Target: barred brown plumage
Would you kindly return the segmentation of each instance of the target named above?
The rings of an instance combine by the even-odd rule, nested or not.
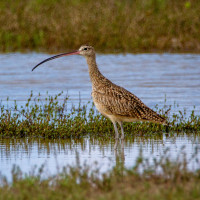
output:
[[[114,126],[115,132],[115,139],[116,139],[114,148],[117,149],[119,135],[116,123],[119,123],[121,130],[121,139],[124,140],[124,132],[122,122],[149,121],[162,124],[167,124],[166,119],[165,119],[154,111],[148,107],[136,96],[130,92],[123,88],[113,83],[101,74],[96,63],[96,56],[95,51],[93,47],[88,45],[82,45],[79,50],[68,53],[63,53],[49,58],[43,61],[34,67],[33,70],[41,64],[47,61],[63,56],[78,54],[85,56],[88,65],[89,73],[92,84],[92,95],[94,103],[99,112],[111,120]]]

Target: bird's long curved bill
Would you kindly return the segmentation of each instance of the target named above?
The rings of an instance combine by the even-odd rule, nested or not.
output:
[[[71,55],[81,54],[80,53],[79,51],[74,51],[72,52],[59,54],[46,59],[41,62],[34,67],[33,67],[32,71],[38,67],[40,65],[48,61],[61,57]]]

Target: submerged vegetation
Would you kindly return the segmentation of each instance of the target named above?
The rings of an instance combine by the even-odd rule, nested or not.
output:
[[[54,97],[48,96],[45,98],[40,96],[34,97],[32,93],[31,94],[25,105],[19,107],[16,101],[13,107],[6,106],[1,103],[0,106],[0,135],[8,137],[15,137],[38,136],[46,138],[78,138],[89,135],[93,137],[98,136],[103,136],[104,139],[114,135],[114,132],[112,122],[104,117],[96,111],[95,107],[90,102],[86,105],[73,106],[70,110],[67,105],[68,97],[63,100],[57,100],[61,98],[62,92]],[[186,111],[179,111],[179,113],[175,114],[170,113],[171,106],[164,106],[163,109],[154,108],[158,113],[167,118],[170,123],[169,130],[169,135],[176,131],[177,134],[194,132],[196,134],[200,134],[200,116],[196,115],[194,111],[191,112],[190,116],[186,117]],[[124,128],[125,136],[140,135],[144,136],[163,135],[167,127],[159,124],[149,123],[142,123],[138,122],[136,123],[125,123]]]
[[[143,155],[141,151],[134,166],[128,169],[124,167],[123,162],[119,163],[110,171],[102,174],[98,165],[95,170],[92,170],[90,166],[86,164],[80,167],[79,158],[77,155],[77,162],[75,166],[67,166],[60,170],[54,175],[47,176],[45,169],[45,165],[36,168],[26,175],[19,167],[14,166],[12,172],[12,182],[10,182],[4,177],[0,175],[0,199],[64,199],[117,199],[142,199],[154,200],[157,199],[200,199],[200,170],[190,171],[184,155],[182,151],[173,162],[167,150],[166,150],[165,154],[158,158],[153,159],[153,162],[149,162],[149,159],[144,159]],[[192,159],[198,159],[198,150],[192,155]]]
[[[75,0],[71,1],[67,0],[14,0],[1,0],[0,5],[0,52],[31,50],[39,50],[52,52],[73,49],[77,49],[81,44],[88,43],[95,46],[98,51],[105,52],[126,52],[163,51],[200,52],[200,36],[199,32],[200,22],[200,0],[194,0],[177,1],[171,0],[103,0],[99,1],[87,0]]]

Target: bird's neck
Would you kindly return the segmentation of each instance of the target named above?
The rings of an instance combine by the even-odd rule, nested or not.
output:
[[[89,71],[89,73],[93,88],[94,87],[98,87],[99,84],[102,83],[102,82],[105,78],[101,73],[98,68],[97,64],[96,63],[96,57],[97,56],[94,55],[86,57]]]

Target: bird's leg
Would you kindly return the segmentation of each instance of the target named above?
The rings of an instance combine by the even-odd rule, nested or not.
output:
[[[124,136],[123,123],[122,122],[118,122],[121,128],[121,139],[124,140]]]
[[[117,149],[119,136],[118,130],[116,124],[116,122],[113,122],[115,133],[115,142],[114,149]]]

